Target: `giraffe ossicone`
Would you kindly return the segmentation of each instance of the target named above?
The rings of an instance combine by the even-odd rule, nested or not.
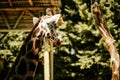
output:
[[[29,34],[24,42],[16,59],[14,64],[11,69],[5,80],[34,80],[35,75],[38,64],[38,63],[40,52],[41,51],[44,44],[47,38],[48,39],[50,40],[57,45],[61,45],[62,40],[60,36],[56,31],[57,25],[58,27],[59,22],[62,22],[62,19],[60,15],[61,14],[56,14],[51,17],[47,18],[45,16],[39,17],[41,18],[34,17],[33,20],[34,27],[33,28]],[[59,21],[60,19],[61,21]]]
[[[47,23],[55,22],[57,24],[58,21],[61,15],[59,14],[57,14],[49,18],[46,18],[45,21]],[[37,17],[33,17],[33,24],[35,25],[39,19]]]
[[[33,17],[33,24],[35,25],[38,21],[39,19],[37,17]]]

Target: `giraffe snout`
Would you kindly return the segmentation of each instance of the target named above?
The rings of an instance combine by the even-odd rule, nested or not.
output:
[[[57,38],[56,44],[57,46],[61,46],[61,45],[63,41],[61,36],[59,35]]]

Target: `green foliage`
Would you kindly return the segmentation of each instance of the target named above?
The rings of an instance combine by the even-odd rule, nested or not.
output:
[[[65,22],[62,26],[58,27],[62,35],[63,33],[63,44],[61,48],[55,48],[59,50],[57,51],[56,49],[55,60],[55,80],[63,80],[67,79],[76,80],[110,80],[111,78],[110,58],[110,56],[105,44],[101,37],[93,19],[93,17],[91,13],[91,1],[89,0],[73,0],[67,1],[69,0],[65,0],[63,1],[62,2],[62,12]],[[111,32],[113,36],[116,41],[116,45],[119,52],[120,52],[118,45],[119,47],[120,45],[119,40],[120,34],[118,25],[115,20],[119,21],[119,16],[116,20],[115,17],[117,16],[115,10],[117,10],[118,11],[117,15],[119,13],[119,6],[117,1],[111,0],[100,0],[99,2],[107,25]],[[108,76],[110,77],[105,77]],[[114,11],[113,9],[114,7]]]
[[[23,42],[23,41],[25,38],[27,34],[28,33],[18,32],[11,32],[7,33],[6,37],[2,39],[0,46],[0,58],[2,61],[2,62],[0,66],[2,69],[0,73],[1,79],[3,80],[6,76],[10,68],[13,64],[16,58],[16,56],[19,52],[21,46]],[[1,36],[0,37],[1,37],[6,33],[0,33]],[[3,67],[2,65],[3,63]]]

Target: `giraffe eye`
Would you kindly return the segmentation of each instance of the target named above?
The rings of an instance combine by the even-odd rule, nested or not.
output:
[[[54,40],[55,38],[53,35],[52,39]]]
[[[49,34],[48,32],[47,37],[50,38],[50,33]]]

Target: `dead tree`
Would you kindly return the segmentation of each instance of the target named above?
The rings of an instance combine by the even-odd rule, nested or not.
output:
[[[102,37],[105,42],[106,45],[111,57],[111,61],[112,73],[112,79],[110,80],[119,80],[120,78],[119,79],[119,74],[120,62],[119,55],[115,46],[115,41],[112,36],[108,28],[107,27],[104,19],[99,5],[95,2],[92,6],[92,10],[94,18],[95,21],[98,29]]]

